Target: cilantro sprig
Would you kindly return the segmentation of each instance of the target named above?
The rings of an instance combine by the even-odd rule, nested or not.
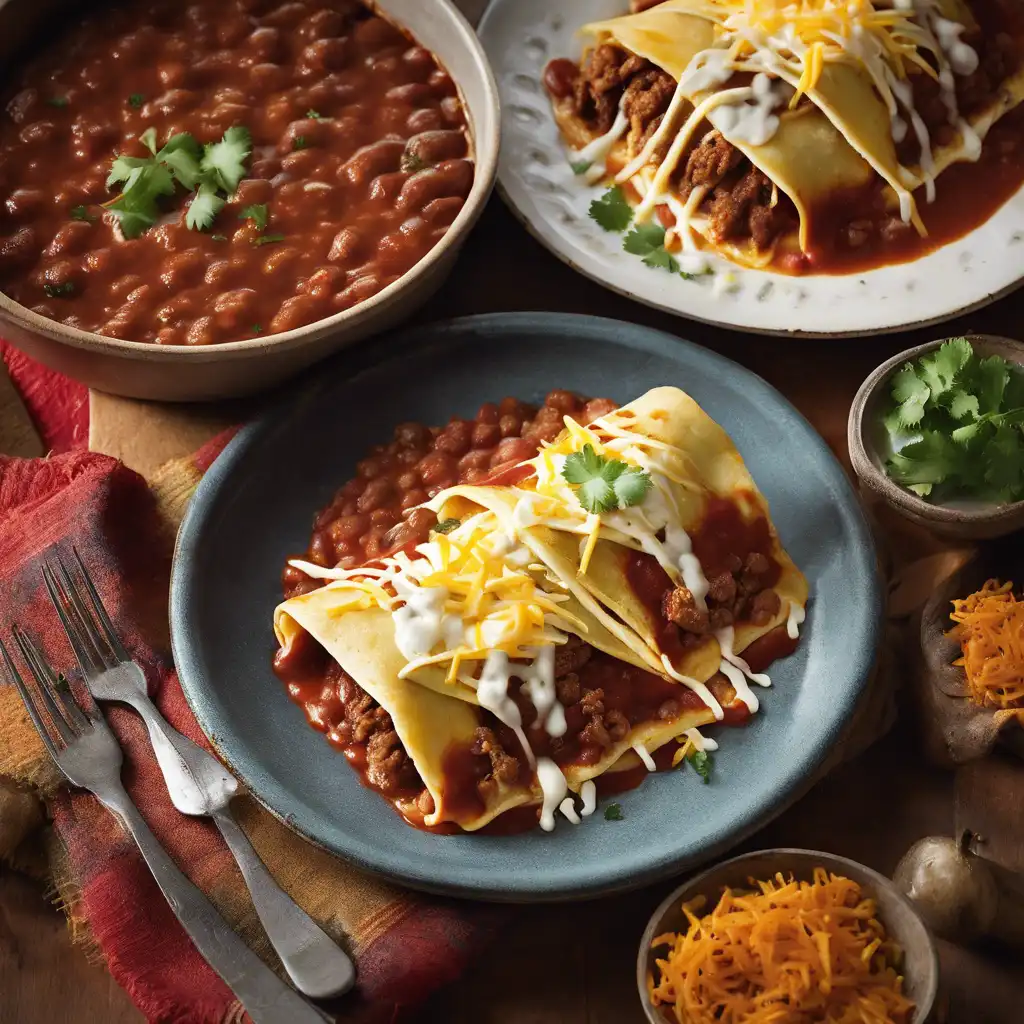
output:
[[[604,818],[608,821],[620,821],[625,819],[620,804],[616,803],[608,804],[604,811]]]
[[[147,157],[116,156],[108,176],[107,187],[121,186],[121,195],[106,206],[119,222],[122,234],[128,239],[136,237],[155,224],[160,214],[159,199],[175,194],[176,185],[195,194],[188,206],[185,218],[187,228],[202,231],[208,229],[226,202],[225,196],[234,192],[246,171],[246,164],[251,152],[251,138],[247,129],[237,125],[227,130],[221,140],[203,147],[188,133],[174,134],[159,150],[156,130],[150,126],[138,139],[151,154]]]
[[[624,191],[619,185],[610,188],[597,199],[592,201],[589,208],[589,216],[599,224],[605,231],[614,232],[623,232],[633,220],[633,209],[629,204]]]
[[[586,444],[582,450],[567,457],[561,473],[565,480],[576,487],[576,493],[580,503],[587,512],[597,514],[639,504],[645,497],[652,484],[649,474],[620,460],[607,458],[597,454],[592,445]]]
[[[244,208],[239,214],[239,219],[252,221],[255,226],[257,231],[262,233],[265,229],[267,225],[269,216],[268,209],[266,204],[252,204]]]
[[[686,758],[688,762],[702,779],[704,784],[709,784],[713,762],[711,757],[706,751],[700,750],[693,750]]]
[[[649,267],[665,269],[674,274],[680,271],[678,261],[665,249],[665,228],[655,223],[637,224],[624,240],[623,247],[626,251],[643,257],[642,262]]]
[[[891,405],[883,417],[893,455],[885,463],[886,472],[895,481],[920,496],[936,502],[958,498],[969,498],[1010,502],[1024,499],[1024,372],[997,355],[982,359],[965,337],[945,342],[939,349],[904,365],[891,379]]]
[[[433,528],[433,532],[443,534],[447,534],[458,528],[462,522],[457,518],[450,517],[438,522]]]

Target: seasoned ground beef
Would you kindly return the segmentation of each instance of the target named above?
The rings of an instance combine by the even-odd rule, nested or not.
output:
[[[498,782],[508,785],[512,785],[518,780],[521,767],[519,758],[508,753],[504,749],[492,730],[486,727],[480,727],[476,730],[472,749],[473,753],[479,755],[487,755],[491,763],[491,769],[490,778]]]
[[[710,577],[706,599],[707,611],[700,609],[691,591],[683,585],[666,591],[662,598],[661,608],[664,618],[679,627],[681,640],[685,646],[699,643],[709,633],[742,621],[764,626],[777,615],[781,607],[779,595],[766,584],[773,570],[773,565],[766,556],[758,552],[751,552],[743,560],[733,555],[728,561],[725,570]]]
[[[692,151],[687,161],[683,177],[683,195],[688,194],[696,186],[717,186],[726,174],[738,166],[744,158],[742,153],[730,143],[716,130],[706,134],[699,145]]]
[[[554,672],[557,680],[569,674],[578,672],[589,660],[593,652],[593,648],[576,635],[570,633],[565,644],[556,647]]]
[[[645,59],[628,53],[619,47],[609,44],[603,44],[591,50],[581,68],[581,73],[575,84],[573,100],[575,113],[590,125],[600,135],[610,130],[615,120],[626,83],[639,72],[648,70],[652,67]]]
[[[793,224],[790,204],[782,201],[782,194],[777,194],[770,179],[756,167],[748,166],[744,173],[735,181],[728,179],[715,188],[708,210],[712,234],[720,241],[751,237],[759,250],[767,249],[777,236]]]
[[[670,75],[654,66],[635,75],[626,87],[623,97],[623,111],[630,121],[630,131],[637,140],[635,149],[640,150],[659,127],[676,89],[676,82]]]

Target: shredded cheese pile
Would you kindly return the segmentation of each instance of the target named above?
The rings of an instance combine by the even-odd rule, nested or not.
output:
[[[582,534],[579,576],[586,573],[598,539],[603,533],[620,542],[635,546],[629,538],[621,536],[614,528],[614,519],[586,512],[562,474],[566,458],[581,451],[588,445],[602,458],[619,460],[631,467],[650,472],[657,488],[665,479],[686,487],[691,484],[664,459],[658,460],[657,452],[678,452],[670,446],[650,437],[614,426],[603,420],[597,420],[589,427],[581,425],[569,416],[564,416],[566,430],[554,442],[545,444],[536,458],[530,462],[536,474],[528,483],[542,500],[534,512],[540,521],[552,528]]]
[[[977,704],[1007,709],[1024,707],[1024,602],[1012,594],[1013,583],[1000,584],[996,579],[989,579],[977,593],[953,601],[954,609],[949,618],[956,624],[950,635],[960,641],[963,656],[953,663],[964,668],[971,701]]]
[[[334,614],[377,607],[397,614],[405,607],[438,624],[438,638],[429,651],[410,659],[400,674],[401,679],[427,665],[448,664],[447,681],[454,683],[464,662],[486,660],[491,651],[503,651],[511,657],[527,657],[528,649],[565,642],[564,628],[586,631],[578,619],[559,606],[568,599],[565,595],[547,593],[537,584],[542,566],[531,566],[532,558],[524,548],[511,553],[513,542],[501,532],[495,513],[487,511],[472,516],[450,535],[439,534],[415,548],[415,558],[402,551],[374,566],[351,569],[323,569],[294,559],[291,563],[310,575],[333,580],[329,589],[343,592]]]
[[[660,979],[647,978],[653,1004],[672,1009],[678,1024],[907,1024],[915,1005],[902,994],[902,980],[893,965],[897,952],[876,916],[876,906],[854,881],[816,869],[811,882],[798,882],[778,874],[773,880],[754,883],[759,891],[747,894],[726,890],[710,914],[698,919],[691,904],[683,906],[689,925],[685,934],[668,933],[655,938],[653,947],[669,946],[667,956],[656,960]]]

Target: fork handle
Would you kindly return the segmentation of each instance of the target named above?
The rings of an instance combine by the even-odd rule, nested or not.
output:
[[[329,1019],[278,978],[227,924],[209,900],[179,869],[154,835],[123,787],[108,787],[100,799],[127,827],[171,908],[201,954],[237,997],[255,1024],[322,1024]]]
[[[355,980],[355,969],[351,959],[276,882],[227,806],[223,810],[213,811],[212,816],[235,859],[247,884],[256,911],[273,946],[289,975],[300,991],[313,998],[323,998],[347,991]]]

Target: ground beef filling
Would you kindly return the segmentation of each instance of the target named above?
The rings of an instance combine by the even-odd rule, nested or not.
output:
[[[681,642],[686,646],[697,644],[710,633],[742,621],[761,627],[766,625],[780,612],[781,600],[778,594],[765,584],[774,568],[766,556],[753,551],[743,560],[734,555],[723,570],[709,579],[709,588],[706,598],[707,610],[700,609],[690,589],[683,586],[675,587],[665,592],[662,599],[662,615],[678,627]]]
[[[396,732],[390,715],[334,662],[329,674],[337,680],[339,698],[344,708],[344,721],[336,727],[334,739],[348,749],[365,750],[365,776],[369,785],[390,797],[403,797],[414,803],[422,814],[434,812],[434,803]],[[576,736],[550,737],[551,754],[555,756],[567,744],[580,748],[595,748],[601,752],[625,738],[630,728],[629,718],[619,710],[605,707],[603,689],[588,687],[581,682],[579,673],[593,655],[593,647],[571,634],[566,643],[558,647],[555,658],[556,692],[559,700],[567,709],[579,704],[584,722]],[[476,785],[482,801],[493,798],[501,787],[528,784],[527,766],[520,746],[503,742],[496,722],[493,727],[481,726],[476,729],[470,750],[471,754],[481,759]],[[660,717],[667,718],[678,713],[679,707],[658,709]],[[524,723],[530,729],[530,707],[523,705]]]

